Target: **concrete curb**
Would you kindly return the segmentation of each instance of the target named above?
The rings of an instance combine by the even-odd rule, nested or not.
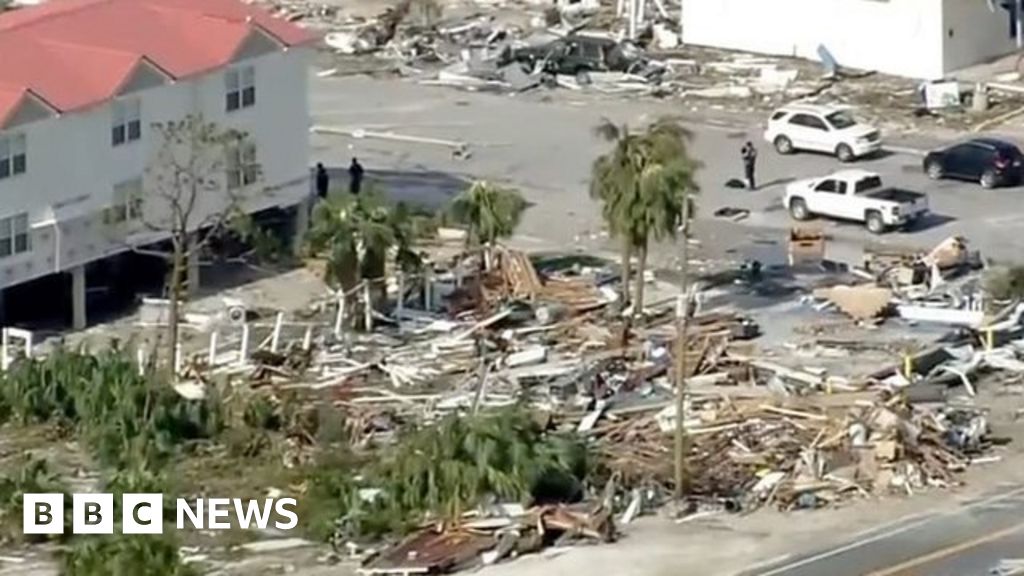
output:
[[[928,152],[927,150],[909,147],[885,145],[881,147],[885,151],[895,154],[901,154],[922,157],[926,156]]]

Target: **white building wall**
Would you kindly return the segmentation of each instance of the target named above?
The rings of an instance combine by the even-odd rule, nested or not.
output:
[[[252,212],[276,206],[287,207],[297,204],[308,196],[309,116],[307,73],[310,50],[304,47],[264,54],[237,64],[255,66],[256,106],[228,113],[225,109],[225,84],[222,70],[176,83],[141,91],[127,96],[141,98],[142,139],[115,148],[111,144],[112,115],[109,102],[92,109],[14,127],[5,133],[25,133],[27,140],[27,173],[0,180],[0,218],[27,212],[32,224],[30,252],[0,259],[0,289],[125,250],[138,241],[160,239],[149,233],[127,238],[102,222],[102,211],[112,204],[114,184],[147,175],[146,168],[160,143],[149,127],[150,123],[182,119],[191,113],[202,113],[207,120],[248,132],[255,144],[266,191],[251,194],[245,210]],[[59,220],[59,230],[45,222]],[[62,249],[57,253],[58,236]]]
[[[998,0],[992,0],[997,6],[995,10],[990,10],[987,0],[943,0],[944,67],[946,73],[955,71],[1011,53],[1016,50],[1016,40],[1010,34],[1009,16],[1006,10],[998,7]]]
[[[841,66],[919,78],[940,78],[943,73],[943,3],[975,3],[982,7],[987,6],[985,0],[683,0],[683,42],[692,44],[818,60],[817,47],[823,44]]]

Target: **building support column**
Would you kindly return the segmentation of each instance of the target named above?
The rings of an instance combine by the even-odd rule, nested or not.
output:
[[[84,264],[71,269],[72,287],[72,326],[74,330],[81,330],[85,329],[87,325],[86,302],[86,269]]]
[[[311,199],[307,197],[295,207],[295,211],[291,241],[292,247],[292,251],[295,256],[300,256],[304,246],[305,238],[309,229],[311,213],[313,206]]]
[[[201,283],[200,274],[200,250],[196,248],[196,235],[189,236],[186,264],[186,293],[189,298],[196,296],[199,292]]]

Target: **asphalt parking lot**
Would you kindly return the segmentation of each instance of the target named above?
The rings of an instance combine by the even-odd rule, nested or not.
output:
[[[487,179],[517,186],[534,206],[529,210],[519,232],[554,245],[592,248],[601,237],[597,209],[587,196],[587,180],[590,164],[608,145],[593,136],[592,128],[603,118],[636,126],[663,114],[684,115],[694,134],[694,155],[705,164],[699,178],[702,187],[701,214],[702,243],[724,249],[742,245],[753,236],[778,236],[793,224],[780,199],[788,182],[849,167],[828,156],[812,154],[778,155],[761,138],[761,126],[726,125],[706,121],[678,103],[590,98],[569,92],[536,93],[514,96],[472,93],[393,80],[377,80],[363,77],[311,78],[312,113],[316,124],[466,142],[471,152],[470,158],[455,158],[448,146],[331,135],[313,135],[314,159],[343,171],[351,156],[359,156],[371,180],[377,180],[392,196],[438,205],[473,179]],[[858,225],[825,221],[820,223],[838,243],[855,248],[867,241],[930,246],[953,234],[964,235],[988,258],[1013,261],[1024,246],[1024,188],[985,190],[973,183],[949,181],[931,182],[922,172],[920,155],[912,153],[912,148],[925,149],[934,143],[916,142],[912,137],[899,140],[899,149],[853,165],[879,173],[886,183],[928,193],[933,214],[913,229],[875,237]],[[762,187],[753,192],[728,188],[724,182],[741,175],[740,147],[749,138],[759,147],[758,178]],[[748,209],[751,215],[739,222],[716,219],[713,211],[726,206]]]

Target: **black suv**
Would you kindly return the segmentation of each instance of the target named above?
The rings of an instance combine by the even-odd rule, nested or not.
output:
[[[947,177],[979,182],[984,188],[994,188],[1000,186],[1013,186],[1021,183],[1023,155],[1017,146],[1009,142],[993,138],[976,138],[928,153],[923,162],[923,169],[929,177],[936,180]]]

